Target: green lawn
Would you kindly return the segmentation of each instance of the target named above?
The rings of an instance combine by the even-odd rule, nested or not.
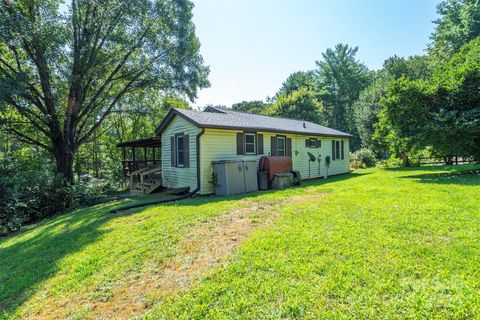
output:
[[[121,203],[106,204],[76,211],[45,222],[25,232],[0,240],[0,305],[4,318],[66,318],[73,319],[147,317],[152,319],[231,318],[360,318],[451,318],[464,319],[480,317],[480,167],[458,166],[414,169],[360,170],[352,174],[311,182],[295,189],[224,198],[206,197],[114,214],[108,210]]]

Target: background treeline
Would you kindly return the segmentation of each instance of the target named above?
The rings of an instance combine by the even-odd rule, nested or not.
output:
[[[119,142],[151,136],[170,107],[190,108],[199,88],[208,87],[208,68],[204,67],[191,17],[191,1],[141,0],[134,6],[128,1],[120,1],[110,4],[88,1],[73,1],[67,12],[60,10],[57,1],[38,0],[34,1],[9,1],[0,3],[0,136],[0,234],[11,232],[23,225],[76,206],[95,202],[101,197],[123,190],[120,153],[115,146]],[[339,44],[321,54],[314,70],[293,72],[274,96],[263,101],[243,101],[228,107],[236,110],[312,121],[353,134],[350,150],[367,165],[375,165],[375,160],[381,160],[388,165],[409,165],[415,162],[419,155],[480,157],[480,2],[476,0],[446,0],[438,6],[439,17],[424,55],[405,58],[394,56],[387,59],[380,70],[369,70],[357,57],[358,48],[345,44]]]

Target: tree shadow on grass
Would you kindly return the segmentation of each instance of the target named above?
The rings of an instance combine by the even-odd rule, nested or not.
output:
[[[429,173],[413,175],[409,175],[400,177],[401,178],[405,178],[412,179],[421,183],[446,184],[466,185],[476,186],[480,186],[480,167],[475,169],[463,170],[452,170],[448,172],[441,172]]]
[[[68,255],[80,250],[87,245],[94,242],[109,230],[100,230],[100,227],[110,219],[128,214],[115,215],[107,214],[110,209],[120,205],[117,203],[109,203],[82,209],[57,217],[55,221],[47,220],[30,230],[1,239],[3,243],[0,249],[0,318],[7,318],[34,293],[37,286],[43,281],[56,274],[60,269],[58,262]],[[19,241],[14,241],[16,237],[20,237]]]
[[[472,169],[479,168],[479,164],[471,163],[469,164],[447,165],[427,165],[419,167],[418,166],[406,167],[402,167],[386,168],[383,170],[397,172],[420,171],[432,172],[433,171],[464,171]]]

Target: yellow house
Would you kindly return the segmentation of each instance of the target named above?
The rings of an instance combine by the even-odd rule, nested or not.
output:
[[[349,172],[349,134],[310,122],[267,116],[208,107],[203,111],[198,111],[179,109],[171,109],[156,131],[157,137],[143,140],[148,146],[152,146],[152,140],[158,141],[153,145],[161,147],[161,159],[156,160],[154,151],[154,163],[158,163],[158,172],[161,176],[161,186],[171,189],[187,188],[200,194],[210,194],[214,192],[213,173],[213,161],[224,160],[254,160],[258,161],[262,156],[289,156],[292,160],[293,170],[299,171],[303,179],[310,179]],[[147,162],[147,152],[145,147],[145,162]],[[316,161],[310,161],[310,156],[314,156]],[[331,162],[327,166],[327,156]],[[128,146],[125,142],[122,146]]]

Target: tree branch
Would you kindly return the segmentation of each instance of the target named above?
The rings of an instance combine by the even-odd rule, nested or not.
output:
[[[9,125],[7,125],[7,130],[11,132],[19,138],[19,140],[20,140],[25,143],[35,145],[41,147],[50,152],[53,152],[53,149],[45,144],[37,140],[30,137],[31,136],[26,135],[15,129]]]

